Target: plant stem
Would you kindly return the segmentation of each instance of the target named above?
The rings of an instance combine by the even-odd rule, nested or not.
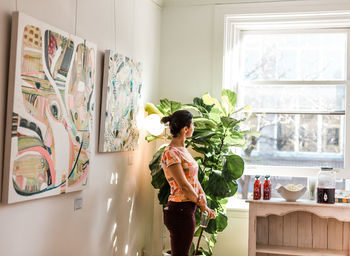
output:
[[[198,255],[197,254],[199,247],[200,242],[203,232],[203,228],[202,228],[197,242],[196,251],[195,249],[194,255]]]
[[[223,138],[221,138],[220,152],[219,150],[220,154],[218,160],[218,166],[220,164],[220,160],[222,156],[222,148],[224,144],[224,142],[226,135],[225,136],[226,132],[226,131],[224,128],[224,134]]]

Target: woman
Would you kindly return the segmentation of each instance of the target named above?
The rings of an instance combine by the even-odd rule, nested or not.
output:
[[[171,188],[171,190],[167,205],[164,209],[164,222],[170,233],[172,256],[188,256],[191,246],[195,229],[195,213],[198,205],[202,212],[207,212],[209,218],[215,218],[215,212],[207,207],[206,197],[202,188],[198,180],[198,165],[191,155],[185,147],[185,142],[186,138],[191,137],[194,130],[193,119],[192,114],[186,110],[179,110],[168,116],[161,119],[163,123],[169,122],[170,131],[173,137],[170,143],[165,149],[162,158],[161,164],[168,182]]]

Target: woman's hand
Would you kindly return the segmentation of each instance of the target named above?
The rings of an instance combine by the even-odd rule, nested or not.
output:
[[[215,211],[211,209],[207,206],[207,202],[204,194],[199,194],[198,201],[197,205],[200,207],[201,211],[201,213],[206,212],[208,213],[208,218],[212,218],[215,219],[216,215],[215,216]]]
[[[201,210],[201,215],[203,212],[207,212],[208,214],[208,218],[213,219],[217,218],[216,217],[215,211],[211,209],[207,206],[205,206],[205,207],[202,211],[202,207]]]
[[[207,202],[204,194],[199,194],[198,197],[197,205],[202,209],[203,208],[206,206]]]

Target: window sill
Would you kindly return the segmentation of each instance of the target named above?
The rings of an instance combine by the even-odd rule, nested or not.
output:
[[[246,202],[246,199],[230,198],[228,203],[226,204],[227,210],[227,211],[231,212],[235,211],[235,212],[239,211],[242,212],[248,212],[249,210],[249,203]]]

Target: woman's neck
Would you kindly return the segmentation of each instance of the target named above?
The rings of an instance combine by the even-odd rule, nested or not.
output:
[[[185,145],[185,138],[186,140],[185,136],[180,136],[173,138],[169,144],[169,146],[178,147],[184,147]]]

